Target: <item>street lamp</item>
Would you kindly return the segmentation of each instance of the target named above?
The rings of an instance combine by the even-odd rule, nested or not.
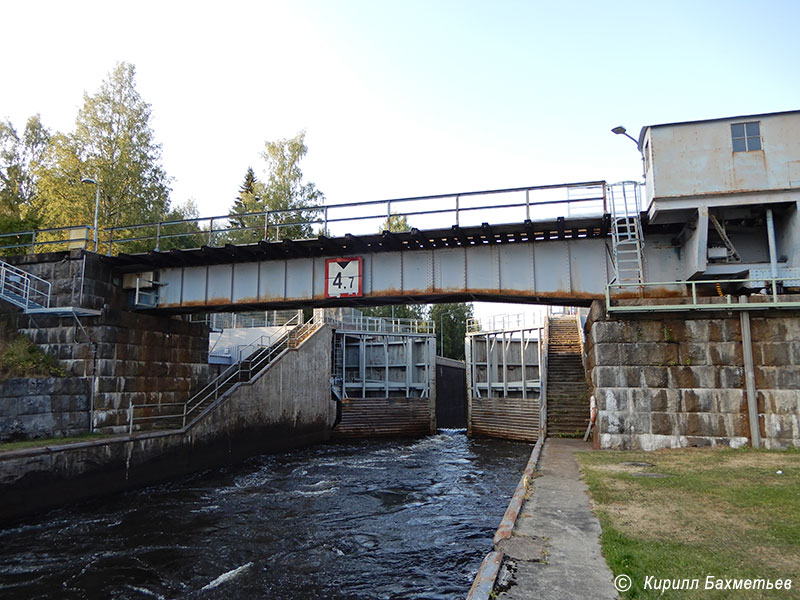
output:
[[[637,140],[627,133],[626,128],[622,126],[618,126],[611,129],[614,134],[621,135],[625,136],[634,142],[639,149],[639,143]]]
[[[83,183],[94,184],[96,187],[96,198],[94,216],[94,251],[98,253],[98,218],[100,198],[100,186],[97,175],[93,178],[85,177],[80,180]]]

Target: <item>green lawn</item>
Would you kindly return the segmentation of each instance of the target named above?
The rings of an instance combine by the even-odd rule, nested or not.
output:
[[[589,452],[576,454],[597,515],[601,522],[603,552],[615,576],[625,573],[631,577],[633,586],[622,598],[800,598],[800,452],[716,449],[685,449],[651,452]],[[707,575],[731,579],[740,578],[793,579],[790,591],[703,590]],[[668,591],[662,595],[660,590],[644,589],[647,575],[660,579],[700,579],[700,589],[693,591]],[[652,467],[624,466],[623,462],[648,462]],[[656,473],[669,476],[656,478],[638,477],[636,473]]]

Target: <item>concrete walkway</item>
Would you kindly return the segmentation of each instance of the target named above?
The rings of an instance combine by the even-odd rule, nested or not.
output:
[[[573,454],[577,450],[591,450],[590,444],[572,439],[548,438],[544,445],[537,470],[540,475],[533,480],[533,494],[523,505],[511,537],[501,542],[499,548],[505,555],[505,562],[496,584],[502,589],[511,584],[507,590],[499,594],[498,598],[510,600],[515,599],[617,599],[618,595],[613,584],[613,576],[602,555],[599,540],[600,524],[591,511],[586,486],[580,481],[578,466]]]

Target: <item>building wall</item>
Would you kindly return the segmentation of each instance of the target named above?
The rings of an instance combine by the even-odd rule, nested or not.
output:
[[[725,313],[684,313],[675,315],[607,318],[602,302],[595,302],[586,325],[586,359],[598,410],[596,441],[600,448],[629,449],[718,445],[745,446],[750,440],[740,319]],[[759,424],[764,446],[772,449],[800,445],[800,313],[784,311],[750,313]]]
[[[646,173],[648,202],[654,198],[771,190],[800,189],[800,112],[649,127],[645,134],[643,147],[649,145],[649,168]],[[743,152],[732,152],[731,123],[760,121],[761,127],[762,150]]]

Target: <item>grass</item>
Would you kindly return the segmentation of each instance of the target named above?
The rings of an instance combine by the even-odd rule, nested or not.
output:
[[[111,434],[87,433],[69,437],[48,438],[0,443],[0,452],[14,450],[66,444],[105,438],[111,436]]]
[[[26,336],[10,333],[4,325],[0,322],[0,382],[19,377],[61,377],[66,375],[65,371],[59,364],[56,358],[46,353],[38,347]]]
[[[800,598],[800,452],[794,450],[782,452],[745,449],[688,449],[651,452],[597,452],[576,454],[602,529],[601,541],[605,557],[614,575],[628,574],[634,585],[621,598]],[[744,578],[793,579],[790,591],[705,591],[703,587],[707,574],[719,578]],[[696,591],[668,591],[662,595],[660,590],[643,589],[647,575],[660,579],[700,579],[700,589]],[[634,477],[637,472],[663,473],[667,478]],[[649,462],[653,467],[624,466],[622,462]]]

